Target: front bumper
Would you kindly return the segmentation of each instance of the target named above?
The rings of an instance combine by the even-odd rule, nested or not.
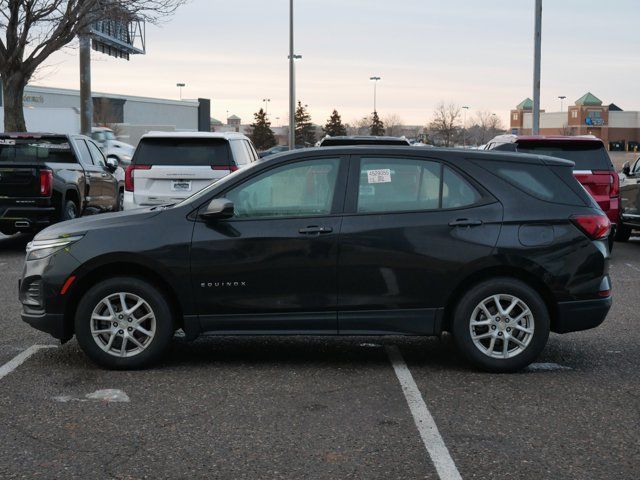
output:
[[[62,314],[54,314],[50,313],[34,314],[22,312],[21,316],[22,320],[36,329],[49,334],[55,338],[64,342],[70,339],[73,334],[67,330],[69,330]]]
[[[612,296],[604,298],[591,300],[587,300],[564,302],[559,302],[557,308],[557,313],[552,330],[557,333],[565,333],[585,330],[597,327],[604,321],[612,304]]]

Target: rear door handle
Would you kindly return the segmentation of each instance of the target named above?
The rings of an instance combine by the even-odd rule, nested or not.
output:
[[[449,221],[449,226],[453,227],[457,227],[459,226],[464,227],[477,226],[482,225],[483,222],[480,220],[469,219],[463,218],[465,219],[457,219],[450,222]]]
[[[299,233],[302,234],[319,234],[330,233],[334,230],[330,227],[318,226],[307,226],[309,227],[301,228],[299,229]]]

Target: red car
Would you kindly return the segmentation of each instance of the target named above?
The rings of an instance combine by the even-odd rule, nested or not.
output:
[[[594,136],[549,136],[502,135],[494,138],[487,145],[486,150],[516,151],[523,153],[540,154],[570,160],[575,162],[574,175],[596,201],[600,207],[607,215],[612,225],[612,232],[609,243],[611,248],[620,216],[620,196],[619,179],[602,140]]]

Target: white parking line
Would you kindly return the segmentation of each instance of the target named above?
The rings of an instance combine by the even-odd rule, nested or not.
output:
[[[22,364],[30,357],[38,351],[42,349],[57,348],[57,345],[33,345],[22,352],[6,363],[0,367],[0,380],[13,371]]]
[[[441,480],[461,480],[462,478],[445,444],[417,386],[397,346],[387,346],[386,351],[402,388],[405,397],[423,442]]]

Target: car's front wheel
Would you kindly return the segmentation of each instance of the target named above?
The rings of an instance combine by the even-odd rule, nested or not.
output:
[[[80,346],[91,359],[103,367],[114,369],[132,369],[146,367],[159,360],[170,344],[174,329],[171,308],[159,290],[154,286],[139,278],[127,277],[115,277],[98,283],[84,294],[78,306],[75,319],[75,333]]]
[[[512,372],[520,370],[530,364],[541,352],[546,344],[549,335],[550,325],[549,313],[543,300],[537,292],[526,284],[514,278],[496,278],[476,285],[463,295],[455,309],[452,329],[456,345],[466,358],[476,366],[484,370],[494,372]]]

